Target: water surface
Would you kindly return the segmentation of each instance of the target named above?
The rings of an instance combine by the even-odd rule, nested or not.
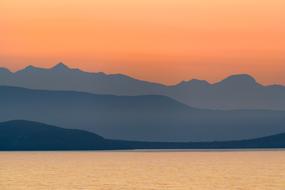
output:
[[[177,152],[149,152],[145,151],[143,152],[4,152],[0,153],[0,190],[40,190],[44,189],[57,190],[88,189],[103,190],[214,190],[285,190],[285,151],[201,151],[189,152],[185,151]]]

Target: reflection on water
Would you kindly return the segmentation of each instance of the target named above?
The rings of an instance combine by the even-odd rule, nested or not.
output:
[[[241,151],[239,152],[4,152],[0,153],[0,190],[7,190],[27,189],[30,190],[53,189],[68,190],[73,189],[118,190],[224,190],[285,190],[285,151]]]

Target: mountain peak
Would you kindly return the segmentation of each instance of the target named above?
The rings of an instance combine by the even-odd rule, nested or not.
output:
[[[28,66],[23,69],[16,72],[17,73],[28,73],[26,72],[31,73],[35,71],[42,70],[41,68],[36,67],[32,65],[30,65]]]
[[[178,84],[177,86],[200,86],[209,85],[209,82],[205,80],[194,79],[187,81],[183,81]]]
[[[256,79],[251,76],[247,74],[236,74],[238,75],[233,75],[228,77],[220,82],[218,83],[221,84],[238,85],[248,85],[257,84]]]
[[[61,62],[57,64],[50,69],[54,70],[69,70],[69,67],[63,63]]]
[[[6,68],[0,67],[0,73],[10,74],[12,72],[10,70]]]
[[[209,83],[209,82],[205,80],[193,79],[189,81],[187,81],[191,84],[195,84],[204,85],[208,85]]]
[[[36,67],[32,65],[28,65],[28,66],[23,69],[25,70],[29,70],[38,69]]]

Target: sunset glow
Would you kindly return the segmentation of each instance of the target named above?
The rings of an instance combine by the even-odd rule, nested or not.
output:
[[[39,0],[0,0],[0,66],[9,68],[14,71],[29,65],[49,67],[61,61],[73,67],[78,67],[88,71],[103,71],[109,73],[122,73],[141,79],[171,84],[184,80],[195,78],[205,79],[214,82],[220,80],[229,75],[237,73],[249,73],[265,84],[274,83],[285,84],[285,0],[242,0],[238,1],[218,0],[214,1],[210,0],[119,0]]]

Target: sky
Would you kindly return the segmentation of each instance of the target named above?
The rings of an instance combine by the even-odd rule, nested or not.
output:
[[[169,84],[175,84],[182,80],[188,80],[194,78],[205,79],[211,82],[219,81],[229,75],[240,73],[247,73],[252,75],[264,84],[285,84],[285,0],[279,0],[0,0],[0,67],[6,67],[14,71],[30,65],[49,67],[59,62],[63,62],[72,67],[78,67],[85,71],[113,73],[123,73],[140,79]]]

